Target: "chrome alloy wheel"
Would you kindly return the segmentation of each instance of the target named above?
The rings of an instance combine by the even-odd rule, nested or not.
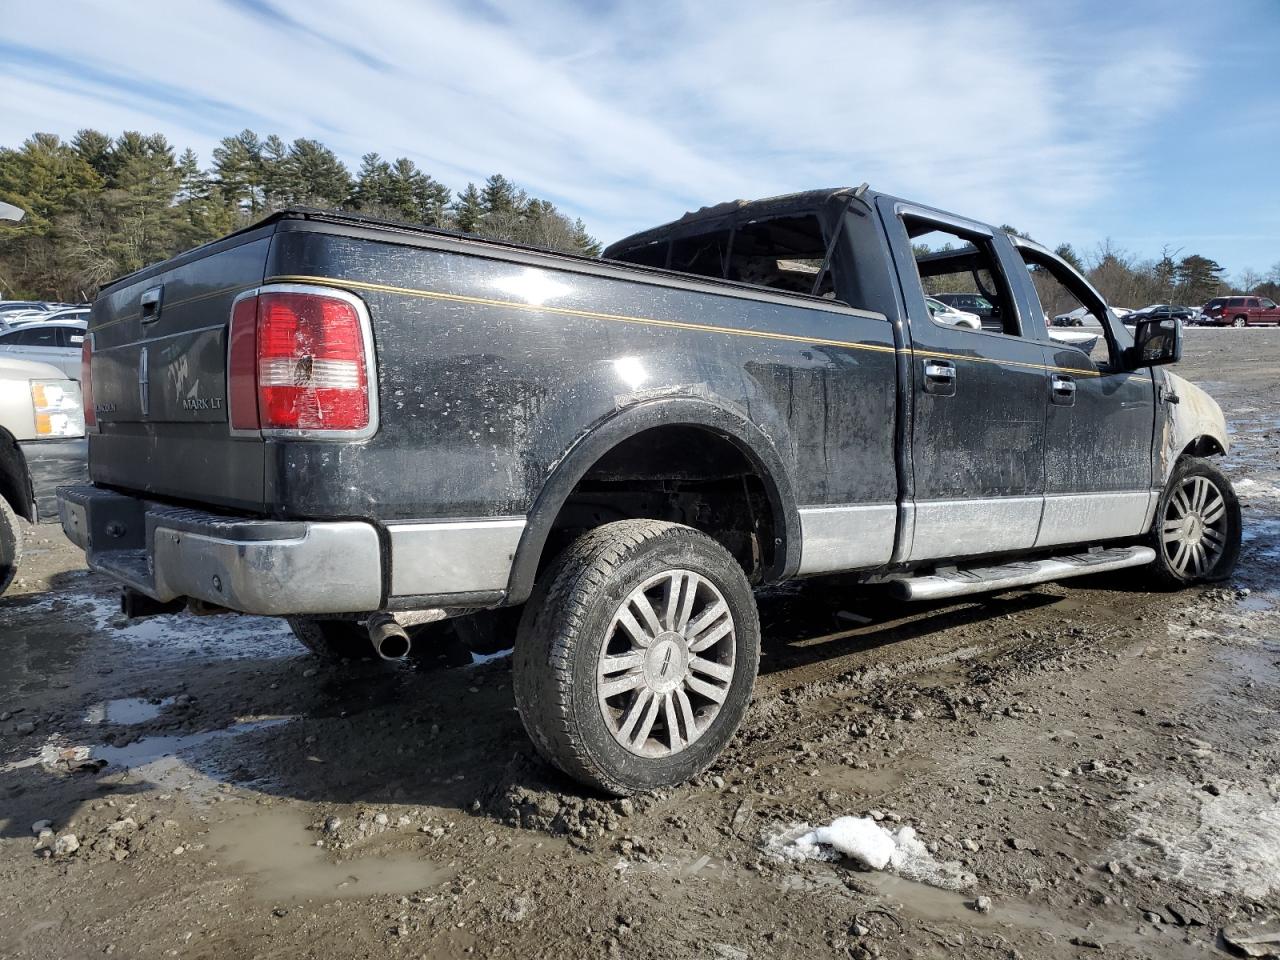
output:
[[[678,754],[699,738],[715,720],[730,690],[734,675],[736,642],[733,616],[721,591],[705,577],[688,570],[670,570],[653,577],[634,589],[614,613],[601,645],[597,669],[597,697],[604,720],[615,740],[629,752],[651,759]]]
[[[1193,475],[1184,479],[1167,501],[1161,532],[1162,546],[1169,564],[1180,576],[1190,579],[1201,577],[1210,572],[1223,554],[1226,545],[1228,517],[1225,499],[1213,482],[1204,476]]]

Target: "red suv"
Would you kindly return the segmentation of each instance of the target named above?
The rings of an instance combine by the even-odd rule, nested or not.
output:
[[[1272,324],[1280,324],[1280,307],[1269,298],[1256,296],[1234,296],[1236,297],[1215,298],[1206,303],[1201,310],[1207,321],[1213,325],[1243,327],[1251,325]]]

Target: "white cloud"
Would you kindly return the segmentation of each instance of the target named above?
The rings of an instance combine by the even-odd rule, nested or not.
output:
[[[207,161],[217,137],[241,128],[322,139],[354,165],[365,150],[410,157],[455,188],[496,170],[582,216],[606,239],[724,199],[862,182],[986,219],[1011,222],[1051,241],[1068,233],[1131,174],[1142,133],[1175,105],[1189,73],[1154,69],[1182,54],[1158,32],[1098,38],[1084,25],[1055,20],[1038,5],[863,2],[726,3],[665,0],[598,11],[573,0],[537,3],[495,0],[484,6],[382,0],[355,8],[332,0],[273,0],[281,16],[255,14],[250,3],[177,4],[149,1],[120,6],[79,3],[16,5],[6,10],[6,47],[0,46],[0,142],[14,144],[36,128],[70,134],[78,127],[158,129],[179,146],[194,145]],[[32,65],[15,47],[45,52],[50,60]]]

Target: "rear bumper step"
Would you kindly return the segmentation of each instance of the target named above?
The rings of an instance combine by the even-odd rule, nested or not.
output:
[[[946,570],[923,576],[905,577],[892,582],[894,595],[903,600],[933,600],[984,592],[991,592],[1149,564],[1156,559],[1155,551],[1145,545],[1107,548],[1037,560],[1018,561],[990,567]]]

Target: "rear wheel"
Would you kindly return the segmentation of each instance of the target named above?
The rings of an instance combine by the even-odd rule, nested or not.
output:
[[[1247,326],[1247,318],[1243,316],[1239,316],[1233,319],[1233,326],[1237,328],[1242,328]]]
[[[1151,540],[1157,555],[1152,574],[1161,585],[1177,588],[1199,582],[1217,582],[1227,579],[1233,571],[1239,556],[1242,524],[1239,503],[1228,479],[1212,464],[1200,458],[1185,457],[1176,465],[1158,505]]]
[[[760,633],[754,598],[742,568],[720,544],[690,527],[650,520],[628,520],[605,525],[577,539],[547,570],[522,619],[515,652],[514,689],[520,716],[540,754],[567,774],[603,791],[619,795],[676,784],[695,776],[712,763],[735,732],[746,709],[759,661]]]
[[[327,620],[290,617],[287,621],[296,638],[314,654],[324,659],[332,660],[369,658],[375,655],[366,629],[356,621],[340,620]]]
[[[4,593],[16,575],[22,554],[23,537],[17,516],[4,498],[0,496],[0,594]]]

